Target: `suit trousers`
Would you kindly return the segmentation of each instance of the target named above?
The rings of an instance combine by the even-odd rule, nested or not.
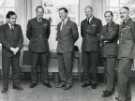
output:
[[[38,81],[38,72],[39,68],[36,68],[40,66],[36,66],[40,64],[39,63],[40,61],[41,71],[40,69],[41,75],[41,81],[44,82],[48,82],[48,65],[49,53],[48,52],[42,53],[40,53],[32,52],[32,68],[31,75],[32,83],[37,83]]]
[[[88,82],[97,83],[97,77],[96,72],[97,74],[97,67],[98,63],[99,53],[97,52],[82,52],[82,62],[83,66],[82,81],[84,82]]]
[[[106,86],[106,90],[109,91],[113,91],[114,90],[115,82],[115,75],[116,63],[117,59],[114,57],[105,57],[104,63],[105,69],[105,76]]]
[[[121,101],[127,101],[127,99],[131,99],[131,94],[130,81],[129,76],[131,68],[131,66],[133,62],[133,60],[131,59],[125,58],[121,58],[120,60],[119,58],[118,71],[118,96],[120,100]]]
[[[59,74],[61,82],[63,82],[67,84],[71,84],[72,86],[72,76],[73,62],[73,53],[71,52],[68,52],[64,53],[58,53],[58,60],[59,70]]]
[[[9,77],[10,67],[12,67],[12,72],[13,86],[18,86],[19,84],[19,78],[20,72],[19,61],[20,53],[15,54],[17,55],[10,56],[12,57],[7,56],[6,52],[2,52],[2,65],[3,79],[3,88],[8,89]]]

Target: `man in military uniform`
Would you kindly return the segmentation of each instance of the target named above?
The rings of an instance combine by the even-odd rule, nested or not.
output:
[[[81,28],[82,44],[82,54],[83,62],[82,60],[83,68],[82,81],[82,85],[80,86],[85,87],[86,87],[90,85],[91,83],[91,87],[94,89],[96,88],[97,84],[97,79],[96,75],[97,71],[98,58],[99,54],[99,34],[102,28],[102,25],[101,20],[100,20],[97,18],[93,16],[93,8],[91,6],[87,6],[85,9],[85,11],[86,19],[81,22]]]
[[[133,62],[133,54],[135,42],[135,25],[131,18],[129,16],[129,8],[127,7],[122,7],[120,10],[120,15],[122,22],[121,26],[120,24],[119,33],[119,44],[118,57],[119,61],[118,66],[118,97],[115,98],[119,101],[131,101],[131,97],[130,84],[129,73],[130,75],[131,66]]]
[[[115,78],[114,80],[115,74],[116,59],[117,57],[117,47],[118,49],[117,44],[118,34],[119,30],[119,26],[113,22],[113,15],[112,11],[106,11],[104,15],[105,19],[107,24],[103,26],[103,28],[101,34],[101,42],[103,42],[103,46],[102,46],[104,61],[105,70],[106,84],[106,88],[103,92],[102,96],[105,97],[107,97],[113,94],[114,90],[114,82]]]
[[[12,68],[12,72],[13,84],[13,88],[18,90],[22,90],[22,87],[20,87],[20,76],[19,78],[20,72],[19,61],[20,55],[20,51],[23,45],[23,36],[21,26],[17,24],[16,23],[17,16],[15,12],[11,11],[10,10],[7,14],[6,19],[7,17],[8,21],[7,23],[0,26],[0,35],[1,35],[0,37],[2,45],[2,64],[3,80],[3,88],[2,93],[6,93],[8,90],[9,79],[10,65]]]
[[[72,73],[73,63],[73,59],[74,45],[78,38],[78,29],[76,23],[70,20],[70,18],[68,16],[68,10],[65,8],[60,8],[59,10],[59,14],[61,21],[57,26],[57,36],[56,40],[58,41],[57,47],[58,59],[59,69],[60,83],[55,86],[59,88],[63,87],[65,91],[66,90],[70,89],[72,86]]]
[[[36,9],[36,17],[30,20],[29,21],[27,27],[27,38],[30,40],[29,45],[29,49],[32,54],[32,69],[31,73],[32,81],[30,87],[31,88],[35,87],[36,86],[38,82],[37,69],[37,65],[39,61],[40,58],[41,62],[41,76],[43,85],[44,85],[50,88],[51,86],[48,79],[48,63],[49,47],[48,40],[50,33],[50,22],[46,19],[43,18],[44,10],[42,6],[37,6]]]

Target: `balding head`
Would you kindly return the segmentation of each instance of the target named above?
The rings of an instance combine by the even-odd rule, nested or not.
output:
[[[89,5],[88,4],[85,8],[85,14],[87,18],[91,18],[89,17],[93,16],[93,7]]]

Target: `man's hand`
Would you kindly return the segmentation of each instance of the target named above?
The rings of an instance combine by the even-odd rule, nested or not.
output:
[[[18,53],[19,49],[19,47],[14,48],[16,49],[16,53]]]
[[[15,48],[11,47],[10,46],[10,50],[14,53],[13,54],[15,53]]]
[[[13,48],[12,46],[10,49],[13,53],[15,56],[18,52],[19,50],[19,47]]]

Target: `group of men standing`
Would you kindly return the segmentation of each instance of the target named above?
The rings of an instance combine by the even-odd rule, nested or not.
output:
[[[133,20],[129,16],[129,7],[122,7],[120,10],[120,16],[122,21],[121,25],[116,24],[113,20],[113,11],[105,11],[104,16],[106,21],[106,25],[102,26],[101,20],[97,18],[93,15],[93,8],[90,6],[86,6],[85,11],[86,18],[81,23],[82,50],[82,58],[83,70],[81,87],[85,87],[90,86],[95,90],[98,84],[97,77],[96,72],[97,74],[97,68],[99,56],[99,53],[102,49],[104,60],[105,71],[106,81],[106,88],[103,92],[102,96],[105,97],[112,95],[115,89],[115,73],[116,75],[115,68],[117,67],[118,94],[118,97],[116,97],[116,100],[121,101],[131,101],[130,87],[129,74],[131,66],[133,62],[133,58],[135,39],[135,26]],[[43,18],[44,12],[44,8],[41,6],[36,6],[36,17],[28,21],[27,27],[27,31],[26,35],[29,40],[29,50],[32,55],[32,60],[31,81],[30,88],[34,88],[38,83],[37,69],[37,65],[40,59],[41,71],[41,79],[44,86],[51,88],[52,86],[48,78],[49,45],[48,41],[50,34],[50,21]],[[19,61],[20,51],[23,45],[23,38],[22,31],[20,25],[16,24],[16,20],[17,16],[15,12],[9,11],[6,17],[7,19],[7,23],[0,26],[0,37],[2,45],[2,59],[3,81],[3,88],[2,93],[6,93],[8,90],[8,76],[10,69],[10,65],[12,66],[13,88],[18,90],[22,90],[19,81],[20,70],[19,65]],[[57,52],[59,68],[59,74],[60,82],[55,86],[58,88],[63,88],[65,91],[71,88],[73,84],[72,77],[73,59],[75,42],[77,41],[79,36],[77,24],[71,20],[68,16],[68,10],[64,7],[59,9],[59,15],[61,22],[57,26],[57,31],[56,40],[58,41],[57,46]]]

